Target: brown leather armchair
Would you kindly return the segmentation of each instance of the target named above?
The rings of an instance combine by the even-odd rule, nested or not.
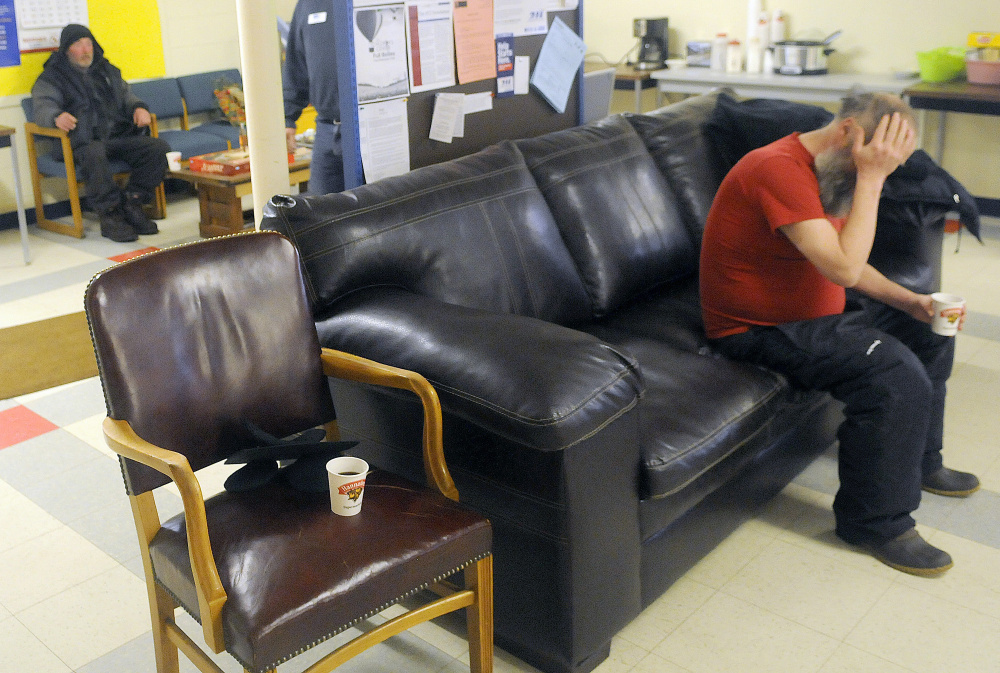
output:
[[[458,496],[443,457],[440,408],[435,391],[421,375],[319,347],[296,252],[286,238],[272,233],[253,233],[208,240],[155,252],[112,267],[92,279],[84,299],[109,413],[104,425],[107,442],[119,455],[137,529],[148,590],[158,673],[178,672],[178,649],[204,671],[220,670],[174,619],[175,607],[181,606],[201,623],[204,638],[211,651],[227,650],[249,672],[274,671],[277,665],[427,587],[441,597],[386,622],[324,656],[307,672],[329,671],[356,654],[420,622],[463,608],[467,613],[472,671],[492,671],[492,536],[489,521],[457,501]],[[280,479],[246,492],[223,491],[205,500],[196,471],[224,460],[247,445],[247,421],[278,437],[325,425],[329,439],[337,434],[327,375],[415,393],[424,410],[423,455],[429,489],[376,469],[369,477],[361,513],[347,518],[331,513],[328,493],[301,492]],[[152,490],[171,481],[180,489],[184,512],[161,523]]]

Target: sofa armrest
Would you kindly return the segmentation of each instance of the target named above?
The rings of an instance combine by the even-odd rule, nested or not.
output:
[[[316,321],[322,345],[421,373],[437,389],[444,411],[458,416],[486,430],[530,447],[547,451],[560,450],[589,437],[633,407],[644,391],[634,362],[609,345],[588,334],[532,318],[508,314],[497,314],[446,303],[397,288],[378,287],[356,292],[336,304],[334,311]]]

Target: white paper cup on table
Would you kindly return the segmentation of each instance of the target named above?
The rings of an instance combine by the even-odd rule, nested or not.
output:
[[[334,513],[344,516],[352,516],[360,512],[361,508],[367,473],[369,472],[369,466],[367,462],[359,458],[342,456],[327,461],[327,468],[330,488],[331,508]]]
[[[182,153],[179,151],[166,152],[166,156],[168,163],[169,170],[173,171],[177,171],[181,170]]]
[[[931,328],[934,333],[945,336],[956,336],[965,304],[964,297],[948,293],[938,292],[931,295],[933,305],[934,315],[932,319]]]

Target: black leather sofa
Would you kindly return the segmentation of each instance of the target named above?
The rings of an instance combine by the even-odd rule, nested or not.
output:
[[[587,672],[608,656],[611,637],[834,441],[841,407],[824,394],[794,389],[777,373],[724,359],[712,351],[702,331],[696,275],[701,229],[716,188],[728,167],[704,126],[715,114],[719,93],[689,99],[647,115],[614,116],[580,127],[489,147],[475,154],[340,193],[314,197],[273,197],[262,226],[285,233],[301,251],[321,344],[420,372],[436,386],[444,408],[446,455],[463,501],[489,515],[494,528],[496,642],[546,673]],[[364,454],[378,466],[419,478],[421,461],[410,430],[422,420],[416,399],[337,381],[333,395],[344,434],[366,439]],[[938,282],[945,208],[922,204],[907,209],[888,245],[906,250],[879,253],[891,262],[893,277],[928,290]]]

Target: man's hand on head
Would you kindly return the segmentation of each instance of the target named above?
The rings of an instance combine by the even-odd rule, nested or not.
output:
[[[916,134],[910,119],[898,112],[883,116],[875,130],[870,142],[864,144],[864,130],[856,124],[853,128],[853,144],[852,153],[859,177],[866,176],[884,179],[909,158],[916,146]]]

